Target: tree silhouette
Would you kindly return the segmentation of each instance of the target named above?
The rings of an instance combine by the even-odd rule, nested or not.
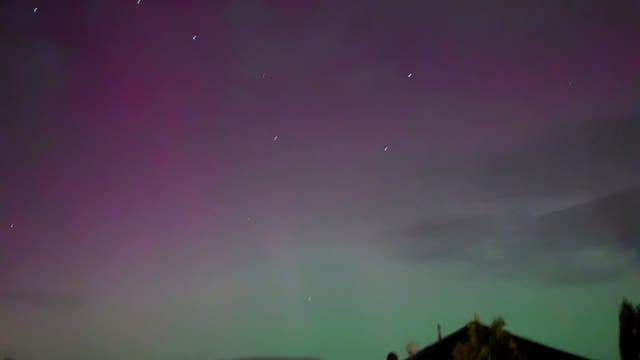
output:
[[[623,360],[636,360],[640,359],[640,308],[634,308],[629,300],[625,298],[622,303],[619,315],[619,347],[621,358]]]
[[[477,319],[471,322],[468,326],[469,341],[465,343],[458,343],[453,350],[453,356],[454,360],[493,360],[497,359],[516,360],[522,360],[526,358],[519,353],[516,344],[509,333],[504,330],[505,322],[501,317],[497,317],[488,328],[482,326]]]

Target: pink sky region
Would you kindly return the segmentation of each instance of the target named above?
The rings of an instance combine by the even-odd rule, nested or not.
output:
[[[622,297],[639,298],[639,229],[634,217],[640,209],[640,110],[637,99],[640,94],[640,4],[636,1],[492,1],[485,2],[385,1],[67,1],[5,1],[0,4],[0,155],[0,354],[20,359],[241,359],[270,356],[338,360],[383,358],[391,350],[401,351],[410,339],[424,346],[435,340],[438,322],[446,333],[459,329],[477,311],[485,320],[501,314],[513,332],[589,358],[617,358],[617,311]]]

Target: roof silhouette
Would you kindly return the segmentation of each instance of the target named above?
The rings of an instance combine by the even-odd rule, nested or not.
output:
[[[430,345],[421,350],[413,356],[410,357],[406,360],[416,360],[453,359],[453,350],[458,343],[464,343],[469,340],[468,329],[472,321],[453,333]],[[533,341],[510,333],[517,346],[519,352],[530,360],[535,359],[577,360],[586,360],[586,358],[544,345]],[[489,327],[479,322],[476,323],[481,327],[488,331]]]

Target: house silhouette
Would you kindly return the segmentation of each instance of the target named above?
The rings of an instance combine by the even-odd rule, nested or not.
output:
[[[453,359],[453,353],[455,346],[459,343],[465,343],[469,341],[469,328],[472,323],[485,331],[489,331],[489,327],[476,320],[470,322],[460,329],[428,346],[406,359],[409,360],[444,360]],[[544,345],[522,337],[510,333],[511,337],[514,341],[520,354],[530,360],[539,359],[572,360],[586,360],[586,358]]]

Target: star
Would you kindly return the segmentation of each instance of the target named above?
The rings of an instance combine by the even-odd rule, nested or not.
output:
[[[265,79],[267,74],[265,73],[267,72],[263,72],[262,75],[262,79]]]
[[[387,152],[390,148],[390,146],[388,145],[384,147],[384,151]]]
[[[311,296],[308,296],[307,298],[307,302],[311,302],[312,299]]]
[[[278,135],[274,136],[273,141],[273,142],[277,142],[279,138],[279,137]]]
[[[33,10],[33,13],[36,14],[38,12],[39,8],[37,7],[36,6]]]
[[[412,78],[413,74],[414,73],[409,73],[407,76],[407,78]]]
[[[11,223],[13,224],[10,224],[10,229],[14,229],[15,225],[16,224]]]
[[[251,221],[252,218],[251,217],[247,217],[247,221]]]
[[[192,38],[193,41],[195,41],[198,37],[197,33],[196,35],[195,33]]]
[[[137,0],[137,5],[141,5],[142,0]]]

